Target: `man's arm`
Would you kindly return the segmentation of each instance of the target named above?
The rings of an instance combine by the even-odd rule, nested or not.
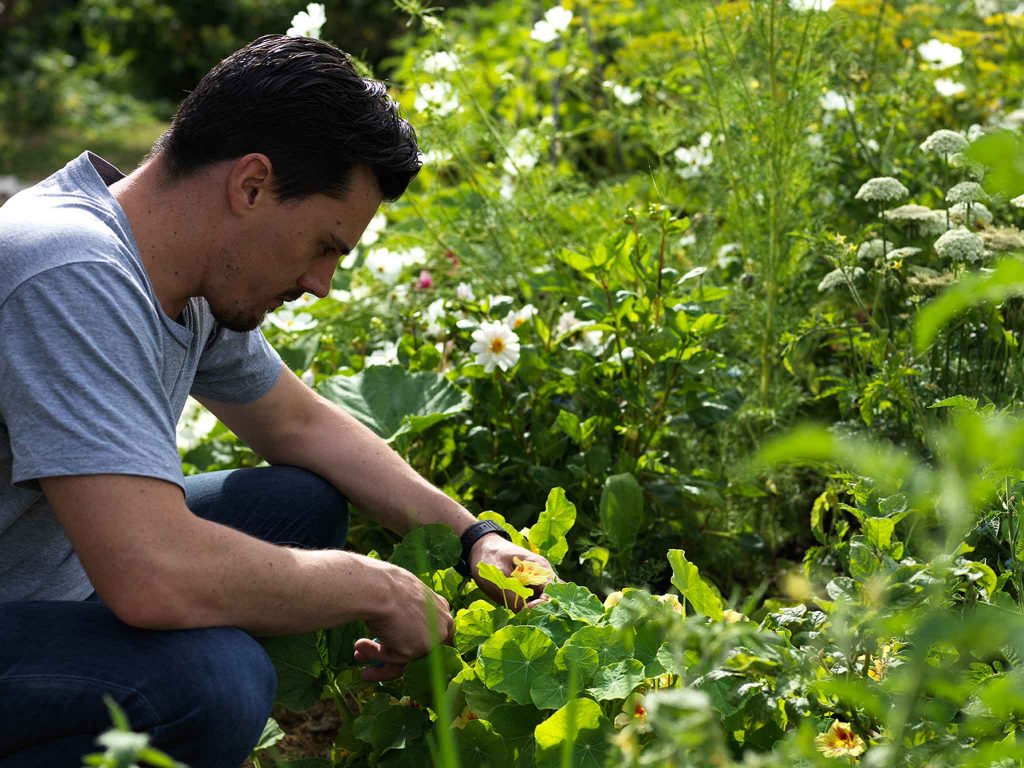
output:
[[[259,635],[296,633],[364,619],[385,643],[394,662],[399,664],[426,653],[429,648],[428,600],[434,600],[440,638],[450,636],[452,622],[446,602],[403,569],[352,553],[334,550],[307,551],[270,544],[230,528],[195,516],[186,506],[180,487],[164,481],[131,475],[96,475],[43,478],[40,482],[97,592],[123,622],[153,630],[233,625]]]
[[[386,443],[344,410],[314,392],[285,367],[273,388],[260,399],[246,405],[236,405],[203,399],[203,403],[258,454],[273,464],[287,464],[305,468],[327,479],[361,511],[397,533],[404,533],[421,525],[436,522],[447,524],[458,536],[477,520],[471,513],[419,475]],[[475,543],[469,559],[474,576],[481,561],[494,564],[507,574],[515,568],[514,558],[537,561],[550,568],[545,559],[496,535],[485,535]],[[494,599],[501,600],[503,594],[488,582],[478,582],[482,589]],[[510,593],[503,596],[511,606],[519,599]]]

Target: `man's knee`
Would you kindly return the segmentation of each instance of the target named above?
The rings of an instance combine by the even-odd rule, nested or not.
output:
[[[348,502],[335,486],[316,473],[302,468],[281,466],[277,468],[287,473],[287,482],[292,489],[297,507],[305,514],[312,516],[315,521],[313,534],[316,541],[316,546],[324,548],[340,548],[347,538],[348,520]]]

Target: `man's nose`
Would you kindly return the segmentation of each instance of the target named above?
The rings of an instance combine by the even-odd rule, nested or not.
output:
[[[337,261],[325,261],[315,264],[299,279],[298,284],[304,291],[311,293],[320,298],[325,298],[330,292],[333,275],[337,265]]]

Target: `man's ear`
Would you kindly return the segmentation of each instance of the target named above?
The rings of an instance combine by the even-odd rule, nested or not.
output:
[[[272,163],[266,155],[259,153],[250,153],[234,161],[230,167],[227,183],[228,202],[232,212],[242,216],[255,209],[263,202],[271,198]]]

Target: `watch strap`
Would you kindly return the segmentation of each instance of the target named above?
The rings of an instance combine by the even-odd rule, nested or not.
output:
[[[460,537],[462,548],[460,559],[456,567],[457,572],[468,578],[470,574],[469,565],[469,558],[473,547],[478,540],[487,534],[494,533],[510,541],[511,537],[506,530],[494,521],[485,520],[477,522],[465,530]]]

